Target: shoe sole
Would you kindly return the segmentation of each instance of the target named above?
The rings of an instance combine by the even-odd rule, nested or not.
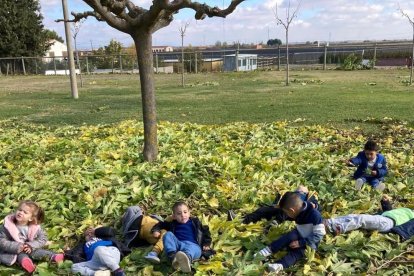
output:
[[[176,253],[175,259],[178,264],[178,265],[182,272],[187,273],[191,272],[191,265],[188,256],[183,252],[180,251]]]
[[[159,264],[160,263],[160,259],[159,258],[155,259],[155,258],[144,257],[147,261],[153,264]]]

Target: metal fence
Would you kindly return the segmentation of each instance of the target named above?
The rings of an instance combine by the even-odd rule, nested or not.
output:
[[[191,73],[224,71],[225,65],[225,57],[231,55],[244,54],[257,55],[257,70],[272,69],[284,69],[286,61],[286,52],[283,46],[278,48],[254,49],[228,49],[185,51],[183,63],[181,52],[162,52],[153,54],[154,66],[154,72],[161,73]],[[375,59],[378,66],[405,66],[410,56],[411,49],[409,44],[399,45],[372,45],[364,45],[317,47],[312,45],[308,46],[290,47],[289,60],[292,67],[309,67],[322,68],[329,65],[337,66],[342,63],[345,57],[352,53],[364,59]],[[61,56],[53,57],[16,57],[0,58],[0,75],[55,75],[68,74],[68,63],[66,58]],[[135,55],[95,55],[91,54],[79,56],[79,61],[75,64],[79,73],[88,74],[111,73],[138,73],[138,63]]]

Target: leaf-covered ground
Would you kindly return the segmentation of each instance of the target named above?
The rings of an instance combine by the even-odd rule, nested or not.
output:
[[[52,242],[51,248],[56,250],[70,246],[75,242],[75,235],[80,233],[90,224],[100,225],[105,224],[120,228],[119,219],[127,206],[138,204],[147,208],[149,213],[169,214],[171,205],[178,199],[187,199],[194,213],[210,226],[217,255],[209,263],[195,263],[196,275],[256,275],[266,273],[262,264],[251,255],[294,225],[289,222],[272,228],[268,234],[263,233],[266,222],[242,226],[239,220],[226,222],[226,211],[233,208],[239,215],[251,211],[263,203],[271,203],[276,193],[291,190],[302,184],[317,192],[324,209],[323,216],[328,217],[351,213],[374,213],[378,211],[381,194],[366,187],[361,191],[356,191],[349,177],[353,170],[343,166],[343,160],[357,153],[368,138],[361,135],[358,129],[347,131],[318,126],[291,126],[285,122],[266,124],[237,123],[217,126],[161,122],[159,129],[160,159],[154,163],[144,163],[142,157],[143,129],[140,123],[129,120],[116,125],[49,128],[4,121],[0,124],[0,215],[1,219],[15,208],[19,200],[33,198],[46,209],[46,221],[44,225]],[[317,252],[307,252],[308,258],[285,272],[300,274],[358,274],[362,273],[409,274],[414,268],[413,262],[414,254],[412,244],[400,242],[396,235],[381,235],[376,232],[355,231],[338,237],[326,235]],[[390,173],[386,180],[388,193],[398,201],[397,206],[414,207],[414,196],[412,192],[414,184],[414,130],[402,124],[384,124],[379,142],[389,164]],[[164,259],[162,265],[152,266],[141,260],[149,248],[135,250],[122,263],[130,275],[166,275],[173,272]],[[70,261],[58,267],[41,262],[38,271],[42,275],[70,274]],[[0,276],[21,273],[19,269],[0,266]]]

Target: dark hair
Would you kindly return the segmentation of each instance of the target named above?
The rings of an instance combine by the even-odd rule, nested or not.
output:
[[[24,200],[19,203],[18,207],[19,209],[22,205],[26,205],[29,206],[32,210],[32,215],[34,219],[31,223],[34,224],[39,224],[43,222],[45,217],[45,214],[43,208],[40,207],[36,202],[29,200]]]
[[[172,211],[175,212],[178,207],[182,206],[186,206],[188,208],[190,207],[183,201],[178,201],[176,202],[175,202],[172,208]]]
[[[279,203],[279,207],[286,210],[291,209],[291,208],[297,210],[301,208],[303,204],[303,201],[299,194],[295,192],[286,192],[281,199]]]
[[[364,150],[373,151],[378,151],[378,146],[376,142],[372,140],[368,140],[365,145],[364,148]]]

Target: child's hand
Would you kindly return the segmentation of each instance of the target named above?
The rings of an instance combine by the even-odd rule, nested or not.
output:
[[[203,247],[203,251],[207,251],[211,249],[210,246],[204,245]]]
[[[296,241],[292,241],[289,245],[289,247],[293,249],[298,248],[300,247],[299,242],[298,240],[294,240]]]
[[[310,203],[313,208],[313,209],[317,208],[316,204],[315,204],[311,202]]]
[[[350,159],[348,159],[344,161],[345,165],[350,166],[354,166],[354,165]]]
[[[161,234],[159,231],[155,231],[154,233],[153,231],[153,237],[158,238],[162,235]]]
[[[30,245],[26,244],[24,244],[23,247],[23,252],[27,253],[25,254],[30,254],[32,251],[32,249]]]
[[[371,172],[371,176],[377,176],[377,174],[378,174],[376,170],[372,170]]]

